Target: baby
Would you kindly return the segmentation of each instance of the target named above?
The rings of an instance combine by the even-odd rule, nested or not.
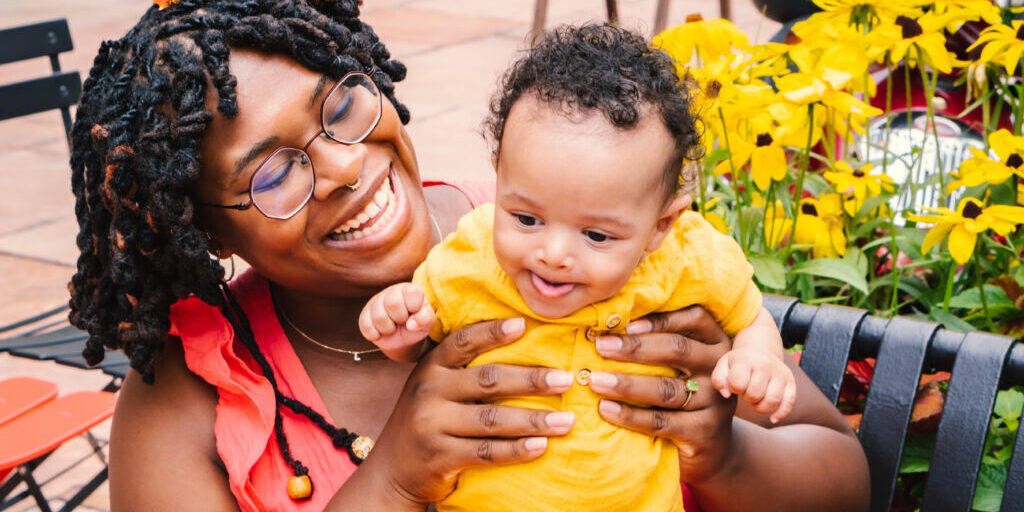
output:
[[[784,363],[781,339],[752,279],[752,269],[738,245],[688,209],[692,199],[678,190],[684,161],[700,148],[687,94],[674,73],[671,59],[633,33],[604,24],[562,28],[552,33],[512,66],[493,102],[488,127],[495,146],[492,160],[497,173],[497,201],[477,208],[460,220],[457,231],[432,251],[410,282],[391,286],[370,299],[360,317],[360,330],[394,360],[416,360],[427,336],[436,341],[465,325],[498,318],[525,317],[527,331],[519,341],[479,356],[470,366],[498,363],[559,368],[575,373],[577,383],[561,396],[535,396],[496,400],[497,404],[573,413],[576,424],[568,436],[550,439],[546,453],[531,462],[507,466],[475,468],[463,472],[454,493],[438,505],[438,510],[682,511],[677,452],[672,442],[611,425],[599,415],[599,396],[588,387],[590,371],[617,372],[680,378],[688,392],[683,410],[705,382],[683,379],[675,369],[606,360],[596,353],[594,342],[602,333],[624,333],[629,321],[654,312],[673,311],[695,304],[704,306],[734,339],[733,349],[718,362],[711,382],[725,397],[734,392],[777,421],[790,412],[795,398],[795,379]]]

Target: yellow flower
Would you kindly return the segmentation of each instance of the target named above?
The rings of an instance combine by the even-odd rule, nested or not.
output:
[[[1015,174],[1024,179],[1024,136],[1014,136],[1008,129],[1001,129],[989,135],[988,141],[999,160],[992,160],[988,154],[974,147],[970,147],[973,157],[963,162],[960,167],[957,174],[959,179],[949,184],[948,190],[952,191],[963,186],[974,186],[987,182],[991,184],[1001,184]]]
[[[814,258],[843,256],[845,253],[847,242],[844,230],[842,199],[838,194],[823,194],[820,199],[806,198],[801,201],[794,237],[794,242],[801,245],[812,245],[812,254]]]
[[[847,204],[847,211],[851,216],[856,214],[869,194],[873,196],[894,191],[896,186],[890,177],[882,173],[871,173],[873,166],[868,164],[856,170],[844,161],[837,161],[834,165],[835,171],[826,171],[823,175],[825,179],[834,184],[837,191],[844,194],[851,194],[854,198],[853,204]]]
[[[733,229],[727,225],[722,217],[713,211],[721,199],[717,197],[706,202],[700,210],[705,219],[718,231],[724,234],[728,234]]]
[[[1024,223],[1024,208],[1015,206],[995,205],[984,208],[979,200],[972,198],[962,198],[956,211],[944,207],[923,209],[936,213],[932,215],[911,215],[906,218],[911,221],[934,224],[925,237],[922,247],[922,253],[926,254],[932,248],[948,236],[948,246],[950,254],[957,263],[964,264],[970,259],[975,247],[978,234],[990,229],[1001,235],[1007,235],[1017,224]]]
[[[1001,23],[990,26],[983,30],[977,40],[968,50],[969,51],[984,46],[978,61],[985,63],[990,62],[1003,65],[1007,74],[1012,75],[1024,51],[1024,20],[1012,20],[1012,27]]]
[[[934,12],[944,20],[944,25],[951,33],[956,31],[962,23],[969,21],[983,20],[990,25],[994,25],[1002,23],[1000,8],[990,0],[945,0],[934,2]]]
[[[880,60],[887,52],[892,63],[904,60],[912,67],[918,65],[918,59],[922,60],[921,64],[926,65],[944,73],[949,73],[952,69],[955,58],[945,47],[945,38],[942,31],[945,20],[933,14],[925,14],[916,19],[903,15],[898,16],[893,23],[882,23],[866,37],[870,45],[875,48]],[[910,53],[912,47],[916,50]]]
[[[751,175],[756,186],[761,190],[766,190],[773,181],[780,181],[786,177],[788,169],[785,152],[777,134],[769,129],[754,129],[755,142],[751,143],[747,141],[737,133],[729,133],[730,157],[717,165],[714,172],[719,175],[728,174],[734,169],[738,171],[749,162]]]
[[[662,48],[680,63],[684,64],[690,62],[695,51],[700,61],[707,62],[731,55],[734,49],[742,48],[748,44],[747,36],[729,21],[725,19],[704,20],[700,15],[692,15],[687,17],[686,22],[664,31],[653,38],[652,44],[656,47]]]

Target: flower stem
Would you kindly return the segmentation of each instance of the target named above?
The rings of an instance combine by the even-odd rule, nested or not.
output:
[[[933,80],[929,80],[928,74],[923,65],[923,57],[921,49],[915,45],[919,61],[919,69],[925,90],[927,119],[927,126],[932,132],[935,145],[935,153],[937,169],[939,176],[939,190],[936,197],[942,197],[945,189],[944,182],[944,170],[942,162],[941,151],[937,126],[935,124],[935,117],[934,108],[932,100],[935,94],[935,84],[934,79],[937,79],[938,71],[933,72]],[[939,206],[948,206],[941,203]]]
[[[955,260],[951,260],[950,266],[947,274],[943,305],[943,311],[948,312],[953,289],[957,266],[957,262]]]
[[[738,237],[745,251],[747,248],[743,231],[742,206],[740,203],[740,193],[738,189],[738,184],[739,176],[735,164],[728,137],[728,132],[724,115],[722,108],[719,105],[718,110],[719,117],[722,123],[723,131],[723,139],[725,143],[732,174],[731,182],[733,186],[737,211],[739,214],[737,218],[737,229]]]
[[[797,230],[797,225],[799,218],[800,200],[802,199],[804,179],[808,170],[809,166],[812,139],[814,128],[814,103],[808,105],[809,112],[808,121],[808,135],[803,160],[796,184],[794,200],[793,222],[791,234],[787,243],[787,249],[784,261],[788,259]]]
[[[984,277],[982,271],[983,242],[979,240],[976,246],[975,267],[976,285],[979,291],[982,307],[985,317],[987,326],[990,332],[994,332],[995,328],[987,304],[987,300],[984,288]]]

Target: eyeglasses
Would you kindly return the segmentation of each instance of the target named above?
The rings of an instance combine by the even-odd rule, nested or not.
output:
[[[330,90],[322,103],[320,112],[321,128],[301,149],[292,147],[279,147],[261,162],[251,177],[248,202],[229,205],[203,203],[199,205],[244,211],[254,206],[266,217],[283,220],[292,217],[308,203],[315,187],[315,174],[311,159],[306,151],[315,139],[323,135],[337,143],[348,145],[360,143],[377,127],[382,114],[382,99],[379,89],[370,77],[377,70],[374,66],[369,72],[350,72],[343,76]]]

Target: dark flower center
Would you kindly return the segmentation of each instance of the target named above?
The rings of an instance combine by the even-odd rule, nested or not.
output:
[[[901,15],[896,20],[896,24],[902,26],[902,35],[903,39],[911,39],[923,34],[923,30],[920,24],[915,20],[906,16]]]
[[[756,146],[761,147],[772,145],[773,139],[770,134],[766,133],[762,133],[757,136]]]
[[[865,176],[865,173],[861,170],[857,169],[859,170],[854,170],[852,173],[854,177],[860,178]]]
[[[1019,40],[1024,40],[1024,24],[1022,24],[1018,29],[1017,33],[1016,34],[1016,38]]]
[[[1008,157],[1005,163],[1006,166],[1016,169],[1020,167],[1024,162],[1024,158],[1022,158],[1020,154],[1014,153]],[[1024,27],[1024,25],[1021,26]]]
[[[962,214],[962,216],[966,218],[973,219],[977,218],[982,212],[981,208],[977,204],[973,202],[968,202],[964,207]]]
[[[810,203],[805,203],[801,205],[801,213],[814,216],[818,216],[818,213],[814,205]]]
[[[706,93],[707,97],[713,99],[717,98],[722,88],[722,84],[717,80],[712,79],[708,84],[706,88]]]

